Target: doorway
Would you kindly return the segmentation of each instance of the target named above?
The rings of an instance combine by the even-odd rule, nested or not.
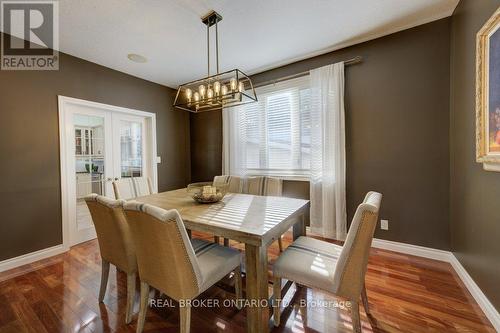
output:
[[[63,233],[63,243],[66,248],[95,238],[96,234],[89,211],[83,198],[92,193],[114,198],[112,182],[121,178],[138,177],[148,177],[152,180],[153,190],[157,192],[157,176],[156,121],[155,114],[136,110],[76,99],[63,96],[59,96],[60,149]]]

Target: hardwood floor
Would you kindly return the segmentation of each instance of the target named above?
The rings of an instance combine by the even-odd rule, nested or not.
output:
[[[101,267],[97,241],[91,241],[74,247],[67,253],[6,272],[0,273],[0,333],[32,332],[36,333],[69,332],[135,332],[135,321],[138,309],[138,291],[136,295],[134,320],[131,325],[125,325],[126,275],[112,268],[107,292],[103,305],[97,302]],[[361,309],[363,332],[496,332],[490,324],[449,264],[442,262],[380,250],[372,249],[366,281],[372,315],[369,319]],[[289,303],[282,315],[282,325],[272,332],[351,332],[350,316],[346,309],[324,307],[326,301],[330,304],[341,300],[322,292],[302,287],[297,290],[294,285],[287,293],[284,302]],[[222,306],[193,308],[190,332],[245,332],[245,310]],[[148,310],[144,332],[178,332],[179,314],[178,308],[163,305]],[[225,299],[234,299],[233,288],[227,282],[205,291],[199,299],[214,298],[222,304]],[[279,253],[277,241],[268,251],[271,264]],[[193,237],[212,239],[212,236],[193,233]],[[288,234],[283,241],[285,247],[291,242]],[[231,243],[235,248],[239,244]]]

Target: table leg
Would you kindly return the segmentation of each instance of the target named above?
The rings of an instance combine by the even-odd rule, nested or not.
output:
[[[257,246],[245,244],[246,266],[246,272],[247,322],[247,333],[258,333],[269,332],[269,321],[270,313],[268,305],[268,296],[267,251],[266,246]]]
[[[301,236],[306,236],[306,229],[305,218],[305,214],[303,214],[299,217],[299,221],[293,225],[293,240],[295,240]]]

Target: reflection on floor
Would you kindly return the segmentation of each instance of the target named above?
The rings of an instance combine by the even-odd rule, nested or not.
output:
[[[0,273],[0,332],[35,332],[39,333],[70,332],[135,332],[135,318],[131,325],[124,325],[124,316],[126,300],[126,275],[112,268],[106,297],[103,305],[97,302],[100,279],[100,259],[97,242],[93,240],[73,247],[70,252],[7,272]],[[362,309],[362,320],[363,332],[495,332],[449,264],[437,261],[404,255],[388,251],[372,249],[366,281],[372,316],[368,319]],[[297,289],[294,285],[287,294],[285,301],[289,303],[282,316],[282,325],[272,332],[352,332],[348,310],[321,306],[325,302],[336,302],[336,298],[325,293],[307,288]],[[191,329],[192,333],[205,332],[245,332],[245,310],[240,311],[233,307],[193,308]],[[179,309],[166,306],[149,309],[144,332],[178,332]],[[234,297],[232,285],[220,284],[204,292],[199,298],[215,298],[221,301]],[[277,242],[268,250],[271,264],[278,254]],[[194,237],[212,239],[209,235],[193,233]],[[284,241],[285,246],[291,242],[288,234]],[[134,309],[138,312],[138,293]],[[232,242],[233,247],[242,247]]]

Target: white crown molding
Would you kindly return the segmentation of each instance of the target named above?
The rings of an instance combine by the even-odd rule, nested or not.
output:
[[[421,257],[442,261],[450,263],[453,268],[470,293],[478,304],[497,332],[500,332],[500,314],[472,278],[452,252],[420,246],[374,238],[372,242],[372,247]]]
[[[59,245],[40,250],[2,261],[0,261],[0,272],[2,272],[35,262],[44,259],[66,252],[68,249],[61,244]]]

